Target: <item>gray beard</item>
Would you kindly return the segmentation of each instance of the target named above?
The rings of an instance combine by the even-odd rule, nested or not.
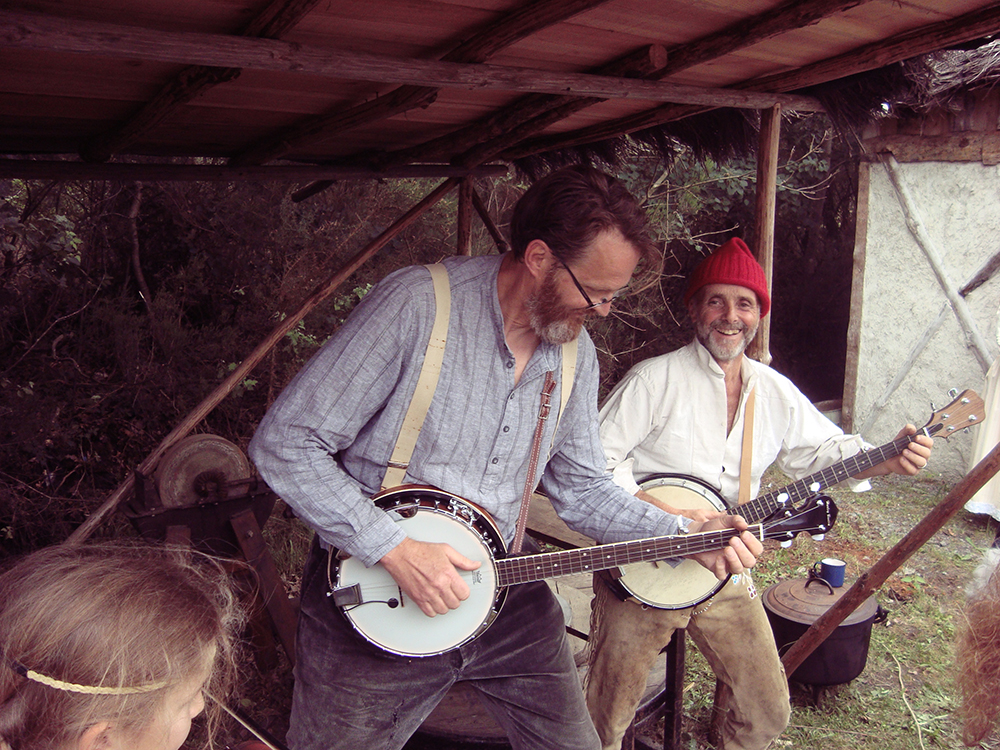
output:
[[[530,316],[529,321],[532,329],[544,343],[557,346],[570,342],[579,336],[582,325],[577,319],[565,317],[570,311],[558,301],[554,280],[554,272],[550,271],[547,275],[539,292],[528,299],[526,305]]]
[[[750,329],[741,323],[743,336],[741,340],[728,347],[718,345],[711,337],[711,333],[716,326],[712,325],[708,326],[696,323],[696,337],[718,362],[728,362],[736,359],[743,354],[745,350],[755,337],[758,330],[759,324]]]

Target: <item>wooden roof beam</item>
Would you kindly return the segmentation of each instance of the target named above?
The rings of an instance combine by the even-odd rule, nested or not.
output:
[[[785,110],[816,111],[822,107],[814,97],[681,85],[664,82],[491,65],[398,59],[383,55],[344,52],[265,39],[252,39],[213,34],[165,32],[115,25],[54,18],[40,14],[0,11],[0,46],[89,54],[107,57],[193,63],[225,67],[238,67],[352,80],[405,83],[443,88],[500,90],[518,92],[639,99],[758,109],[779,103]]]
[[[507,165],[484,165],[471,169],[445,164],[404,165],[387,170],[378,170],[368,167],[308,165],[276,165],[235,167],[227,165],[207,165],[152,163],[88,163],[68,161],[19,159],[0,159],[0,179],[60,180],[73,181],[104,180],[131,181],[181,181],[232,182],[244,180],[267,181],[294,181],[355,179],[416,178],[453,178],[503,176],[509,171]]]
[[[195,65],[184,68],[151,99],[129,118],[114,129],[90,139],[81,146],[80,155],[86,161],[103,162],[125,149],[180,107],[216,85],[233,80],[240,74],[241,68],[224,68]],[[240,34],[249,37],[277,38],[298,23],[320,0],[274,0],[265,10],[248,24]]]
[[[291,126],[252,145],[231,159],[234,165],[262,164],[285,155],[292,150],[318,138],[329,138],[337,133],[396,115],[409,110],[428,106],[436,99],[438,88],[406,85],[375,99],[348,107],[338,106],[321,115],[303,119]],[[460,63],[482,63],[504,48],[541,30],[603,3],[608,0],[531,0],[495,23],[489,25],[464,41],[443,57],[442,61]]]
[[[927,25],[879,42],[866,45],[846,53],[786,73],[750,80],[737,84],[732,88],[784,92],[793,91],[854,75],[996,33],[1000,30],[1000,2],[990,6],[939,24]],[[538,138],[507,150],[501,157],[508,159],[516,159],[547,151],[583,145],[675,121],[711,109],[707,107],[669,104],[656,107],[641,113],[555,136]]]

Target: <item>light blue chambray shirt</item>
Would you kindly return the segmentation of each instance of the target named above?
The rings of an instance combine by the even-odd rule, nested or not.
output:
[[[418,378],[434,318],[435,300],[429,272],[420,265],[391,273],[366,296],[346,322],[294,378],[263,419],[248,449],[263,479],[327,545],[334,545],[371,566],[404,539],[403,530],[369,500],[378,491]],[[487,509],[508,541],[513,537],[539,411],[541,390],[546,371],[561,379],[561,347],[542,344],[535,351],[516,386],[514,380],[515,359],[506,343],[496,283],[502,256],[446,258],[452,297],[447,343],[439,382],[409,465],[406,482],[434,485]],[[559,516],[572,528],[603,543],[677,533],[679,519],[631,496],[612,481],[598,437],[597,415],[598,369],[593,341],[581,332],[575,381],[564,413],[556,420],[562,384],[556,386],[542,444],[543,486]],[[544,450],[553,447],[546,463]]]

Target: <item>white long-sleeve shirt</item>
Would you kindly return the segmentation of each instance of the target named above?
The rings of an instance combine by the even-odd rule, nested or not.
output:
[[[737,503],[747,393],[756,388],[751,471],[751,498],[758,494],[762,474],[772,463],[795,481],[870,447],[857,436],[846,434],[820,413],[786,377],[747,357],[742,358],[743,384],[737,418],[727,435],[727,404],[724,373],[709,352],[696,340],[679,350],[643,361],[632,368],[610,394],[600,411],[600,434],[610,470],[614,471],[616,482],[633,493],[639,489],[638,483],[656,473],[679,473],[691,475],[713,486],[732,504]],[[854,483],[857,490],[868,488],[866,483]]]

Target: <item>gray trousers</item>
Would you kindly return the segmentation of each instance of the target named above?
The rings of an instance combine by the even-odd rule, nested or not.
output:
[[[437,656],[410,658],[386,653],[361,638],[326,594],[326,553],[315,544],[305,567],[297,640],[294,693],[287,744],[294,750],[397,750],[402,747],[456,681],[467,681],[478,693],[491,714],[506,732],[514,750],[540,749],[595,750],[601,745],[588,714],[576,668],[566,636],[562,610],[544,582],[511,587],[502,611],[487,631],[462,647]]]

